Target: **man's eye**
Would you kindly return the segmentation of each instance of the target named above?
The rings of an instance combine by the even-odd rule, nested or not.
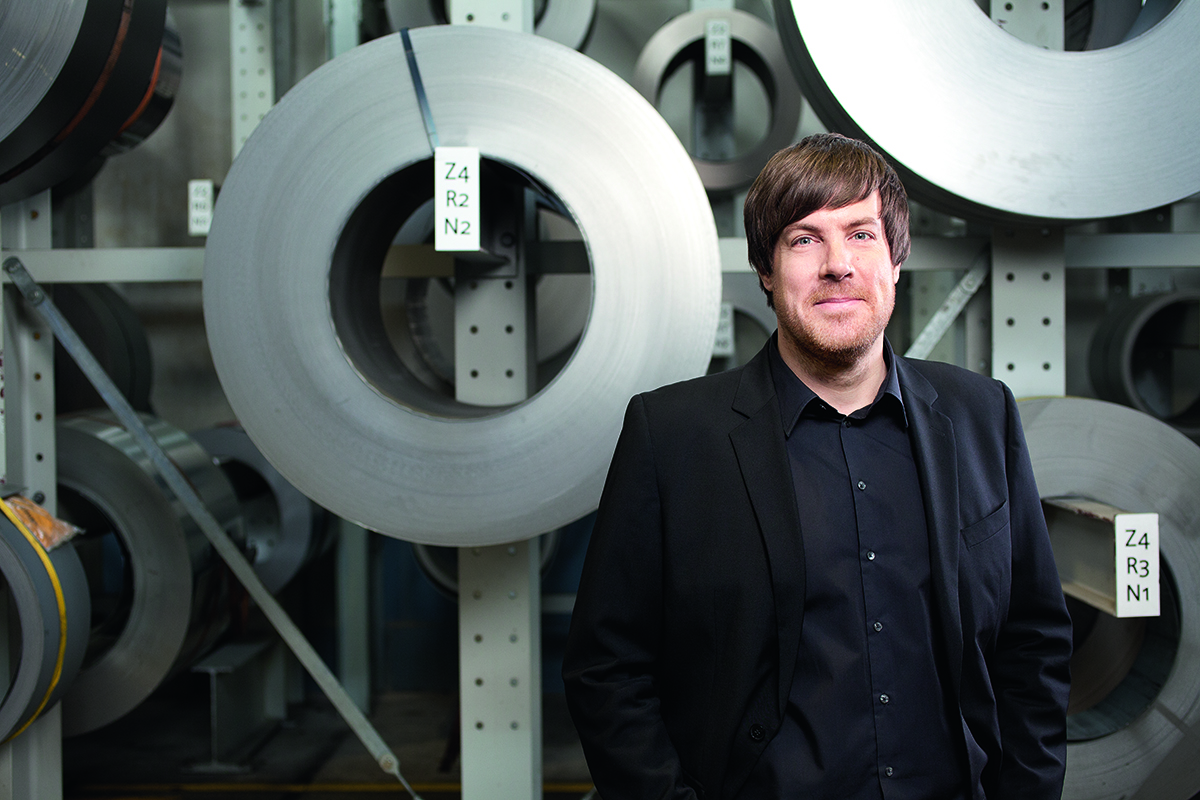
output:
[[[806,245],[812,243],[812,237],[808,236],[802,236],[796,238],[793,243],[795,245]]]
[[[870,234],[866,232],[860,231],[854,234],[854,238],[860,240],[867,240],[872,238]]]

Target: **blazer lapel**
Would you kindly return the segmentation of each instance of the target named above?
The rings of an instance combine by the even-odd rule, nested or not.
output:
[[[792,680],[800,637],[805,591],[803,550],[798,515],[781,420],[765,347],[744,369],[733,407],[735,411],[746,416],[746,421],[731,431],[730,438],[760,528],[768,558],[778,630],[779,660],[779,714],[783,713]]]
[[[922,492],[930,539],[931,572],[953,689],[957,698],[961,685],[963,642],[958,587],[958,569],[960,530],[958,501],[957,460],[954,433],[951,420],[932,407],[938,393],[927,380],[901,358],[897,357],[896,362],[910,428],[910,434]]]

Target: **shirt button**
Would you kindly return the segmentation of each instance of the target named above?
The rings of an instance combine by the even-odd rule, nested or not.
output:
[[[883,628],[882,622],[876,621],[873,626],[874,630],[877,632],[881,631]]]
[[[886,767],[884,771],[886,776],[890,777],[893,775],[894,771],[892,767],[888,766],[889,767]]]
[[[863,481],[859,480],[861,481],[858,481],[857,486],[859,490],[864,490],[867,488],[867,484]]]
[[[886,694],[881,694],[879,699],[882,704],[888,704],[890,700],[889,696]]]
[[[866,556],[867,560],[871,561],[875,560],[876,556],[875,551],[867,551]]]

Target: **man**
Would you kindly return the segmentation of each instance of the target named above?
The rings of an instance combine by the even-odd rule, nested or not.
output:
[[[867,144],[824,133],[774,155],[751,189],[744,206],[749,255],[778,320],[778,333],[746,367],[641,394],[631,401],[603,494],[575,608],[564,665],[567,699],[600,795],[606,800],[761,798],[975,800],[1052,800],[1062,793],[1070,626],[1012,393],[1001,383],[952,366],[894,356],[882,333],[892,312],[899,269],[909,251],[907,199],[895,171]]]

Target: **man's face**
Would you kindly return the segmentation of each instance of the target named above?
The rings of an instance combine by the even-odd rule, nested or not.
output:
[[[787,226],[776,244],[773,275],[763,278],[764,287],[773,292],[773,301],[779,324],[781,347],[797,349],[801,355],[832,367],[852,365],[877,345],[894,308],[895,288],[900,266],[893,265],[880,214],[880,197],[877,192],[860,201],[838,209],[823,208]]]

